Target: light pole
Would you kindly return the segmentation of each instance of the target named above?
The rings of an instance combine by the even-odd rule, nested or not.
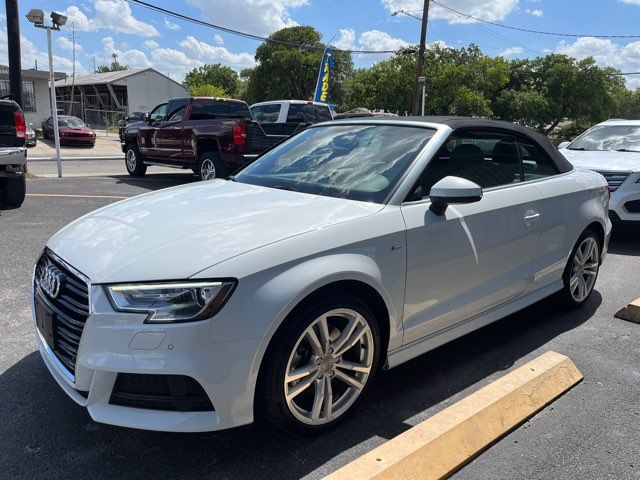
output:
[[[39,9],[31,9],[27,15],[27,19],[37,28],[46,29],[47,34],[50,85],[50,92],[54,137],[54,141],[56,152],[57,169],[58,177],[62,177],[62,168],[60,150],[60,143],[57,112],[57,106],[55,88],[55,79],[54,74],[52,52],[51,31],[54,30],[58,31],[67,21],[67,17],[55,12],[51,13],[52,25],[44,25],[44,12]]]

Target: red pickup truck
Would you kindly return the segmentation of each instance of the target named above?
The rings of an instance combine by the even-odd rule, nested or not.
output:
[[[289,137],[289,135],[267,135],[259,124],[251,119],[251,113],[246,102],[239,100],[202,97],[172,99],[155,107],[142,121],[127,125],[122,140],[122,150],[125,154],[125,165],[129,174],[136,177],[144,176],[149,165],[160,165],[192,170],[203,180],[226,177],[253,159],[265,150]]]

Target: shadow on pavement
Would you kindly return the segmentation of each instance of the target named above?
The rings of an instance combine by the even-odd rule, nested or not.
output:
[[[609,246],[608,252],[612,254],[635,256],[640,256],[640,230],[636,231],[618,231],[614,230]]]
[[[601,303],[602,298],[596,290],[584,308],[578,311],[558,313],[553,300],[549,299],[380,375],[356,415],[329,434],[313,438],[296,438],[284,436],[262,422],[229,431],[197,434],[173,434],[132,430],[94,423],[86,411],[68,398],[49,375],[37,352],[28,355],[0,376],[0,390],[4,399],[0,405],[1,422],[0,431],[1,470],[19,478],[204,478],[252,479],[267,478],[287,479],[300,478],[314,471],[321,476],[349,461],[355,453],[360,454],[410,428],[407,420],[422,418],[433,413],[424,411],[431,407],[444,408],[442,402],[493,374],[511,368],[513,364],[564,332],[579,326],[593,315]],[[343,453],[353,447],[353,453]]]

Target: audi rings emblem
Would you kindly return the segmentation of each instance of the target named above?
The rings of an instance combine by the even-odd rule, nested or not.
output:
[[[40,284],[44,291],[52,298],[56,298],[60,292],[60,288],[61,286],[63,273],[55,266],[51,264],[47,264],[41,271],[40,280]]]

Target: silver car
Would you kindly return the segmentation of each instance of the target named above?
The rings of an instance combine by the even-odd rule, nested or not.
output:
[[[110,205],[78,219],[51,238],[36,265],[33,303],[38,345],[49,371],[68,395],[99,422],[153,430],[188,431],[218,430],[250,423],[258,412],[283,429],[315,433],[334,426],[357,408],[379,369],[389,369],[556,293],[568,307],[581,307],[591,296],[612,228],[608,216],[609,189],[601,174],[573,168],[542,134],[508,123],[474,118],[398,118],[343,120],[314,125],[271,150],[227,180],[218,179],[156,191]]]

